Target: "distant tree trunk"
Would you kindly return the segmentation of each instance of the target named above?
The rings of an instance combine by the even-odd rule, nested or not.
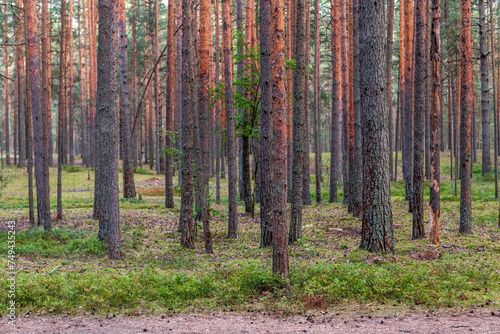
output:
[[[339,6],[340,40],[340,57],[339,61],[341,65],[342,95],[341,101],[342,117],[342,153],[343,193],[343,204],[348,206],[348,211],[352,213],[351,195],[352,191],[351,186],[350,171],[350,167],[353,163],[354,145],[354,131],[353,118],[351,119],[351,115],[349,107],[350,100],[349,67],[349,52],[347,28],[346,5],[346,0],[341,0]]]
[[[406,198],[409,202],[409,208],[411,213],[413,198],[413,189],[412,185],[413,177],[413,108],[412,104],[413,100],[413,86],[412,82],[413,64],[412,56],[413,52],[413,2],[409,0],[406,0],[404,4],[404,34],[405,38],[404,45],[404,54],[405,62],[404,75],[405,77],[404,82],[403,111],[402,115],[403,123],[403,170],[406,186]]]
[[[471,158],[471,128],[473,109],[473,82],[474,78],[473,73],[473,48],[471,26],[471,0],[461,0],[462,25],[461,42],[461,67],[460,112],[460,169],[461,189],[460,212],[460,224],[459,233],[472,234],[471,188],[471,171],[472,165]]]
[[[479,24],[480,44],[481,78],[481,98],[482,120],[482,174],[487,175],[491,174],[490,138],[489,93],[489,76],[488,51],[486,31],[484,0],[479,0]]]
[[[4,46],[5,52],[4,64],[5,68],[5,102],[4,100],[5,106],[5,146],[6,158],[5,162],[7,166],[11,164],[10,155],[10,127],[11,119],[10,121],[9,98],[10,87],[9,80],[9,68],[8,64],[10,64],[8,49],[9,48],[6,44],[5,48]],[[9,41],[8,39],[7,10],[7,6],[5,6],[4,31],[4,41],[7,45]]]
[[[28,186],[29,212],[29,219],[30,227],[35,228],[34,204],[33,183],[33,140],[32,117],[31,97],[30,86],[30,81],[29,83],[30,76],[26,74],[25,81],[24,89],[25,99],[26,112],[25,116],[26,140],[27,162]],[[22,5],[21,0],[17,4]],[[28,72],[28,68],[26,68],[26,73]],[[26,58],[28,58],[28,54],[26,54]],[[27,48],[24,49],[27,51]]]
[[[231,69],[232,49],[232,8],[230,0],[222,0],[222,13],[223,21],[222,38],[224,58],[225,99],[226,117],[226,145],[228,161],[228,171],[229,177],[228,181],[229,199],[228,228],[228,238],[237,238],[237,228],[238,224],[237,215],[237,168],[236,155],[235,116],[232,77]]]
[[[364,185],[364,198],[363,202],[364,210],[362,228],[361,247],[370,251],[394,253],[394,241],[392,221],[392,213],[390,195],[390,174],[388,158],[389,154],[387,99],[387,95],[382,88],[386,84],[384,31],[385,25],[384,3],[360,0],[360,76],[361,108],[363,115]]]
[[[354,133],[354,161],[352,169],[353,173],[350,177],[353,181],[352,187],[353,189],[352,197],[353,205],[352,212],[355,217],[363,217],[364,206],[363,203],[363,177],[364,173],[363,168],[363,147],[362,122],[360,96],[361,93],[360,88],[360,33],[360,0],[353,0],[353,16],[352,20],[353,24],[352,34],[353,38],[352,45],[352,77],[353,75],[352,83],[353,91],[350,105],[350,109],[353,110],[353,115]]]
[[[386,50],[386,64],[387,86],[387,102],[389,118],[389,164],[391,172],[391,179],[393,179],[392,175],[393,165],[393,133],[396,131],[393,131],[393,119],[392,96],[392,67],[393,45],[394,14],[394,0],[388,0],[387,7],[387,27]]]
[[[130,83],[131,87],[131,110],[135,112],[137,104],[136,101],[137,88],[136,69],[137,56],[136,43],[136,4],[136,0],[131,0],[130,18],[131,32],[132,36],[131,63],[131,79]],[[139,131],[140,125],[135,128],[132,134],[132,159],[134,169],[137,165],[139,159],[139,165],[141,160],[140,145],[140,139],[138,135]],[[139,116],[139,120],[141,119]]]
[[[261,231],[260,248],[272,247],[272,228],[273,206],[273,166],[274,162],[273,157],[273,117],[271,87],[272,87],[271,58],[271,4],[272,0],[260,0],[261,17],[260,18],[260,30],[261,36],[260,41],[261,63],[261,112],[260,116],[261,128],[260,134],[261,142],[261,165],[260,169],[261,175],[260,208],[260,225]]]
[[[401,129],[404,118],[404,102],[405,80],[405,21],[405,12],[404,8],[406,0],[400,0],[399,13],[399,71],[398,86],[397,123],[402,122],[401,123]],[[394,162],[394,180],[397,180],[397,174],[398,152],[400,148],[400,143],[398,143],[398,135],[402,135],[399,137],[402,144],[403,141],[402,134],[400,130],[400,125],[397,124],[396,129],[395,148],[396,152],[396,156]],[[404,163],[402,163],[403,171],[405,167]]]
[[[342,87],[341,64],[341,41],[339,15],[340,0],[331,0],[331,25],[332,35],[331,39],[332,61],[332,97],[331,120],[330,155],[330,173],[329,196],[329,203],[337,202],[337,186],[339,171],[341,137],[342,132],[340,127],[342,116]]]
[[[68,95],[69,125],[69,141],[68,145],[69,155],[69,165],[74,166],[74,157],[75,151],[74,138],[75,134],[74,125],[74,90],[73,86],[74,78],[73,61],[74,63],[73,54],[73,0],[69,0],[69,4],[68,9],[69,13],[68,24],[68,65],[69,69],[68,74],[68,88],[69,90]]]
[[[425,10],[424,14],[425,24],[425,42],[424,46],[425,64],[425,142],[424,146],[425,164],[425,171],[424,169],[425,178],[429,180],[430,178],[430,97],[430,63],[430,57],[429,22],[430,4],[430,0],[425,0]],[[440,118],[442,118],[442,112],[441,114]],[[439,98],[442,100],[442,97]]]
[[[208,202],[209,188],[209,166],[210,162],[209,149],[209,136],[208,131],[209,123],[208,114],[210,102],[209,92],[210,42],[211,35],[210,14],[210,9],[211,5],[210,0],[200,0],[200,34],[199,57],[199,79],[200,83],[199,90],[199,137],[201,152],[201,169],[199,173],[200,183],[201,203],[201,218],[203,225],[205,245],[205,251],[208,255],[213,253],[211,236],[209,222]]]
[[[319,136],[319,109],[320,95],[319,88],[320,64],[320,56],[319,11],[319,0],[314,0],[314,20],[315,24],[314,51],[314,115],[313,120],[314,140],[315,162],[316,202],[321,204],[321,164]],[[276,2],[280,0],[272,0]]]
[[[311,205],[310,188],[310,120],[309,97],[309,74],[306,70],[305,87],[305,103],[305,129],[304,127],[305,135],[305,144],[303,175],[303,192],[302,196],[303,200],[303,205]],[[306,35],[305,39],[306,43],[306,52],[305,56],[306,62],[306,67],[309,67],[310,43],[310,10],[311,2],[307,0],[306,5]],[[261,7],[261,12],[262,10],[262,5]],[[262,11],[261,13],[261,18],[262,16]]]
[[[494,100],[493,105],[494,131],[493,139],[494,143],[494,160],[495,182],[495,198],[498,198],[498,157],[497,150],[498,150],[496,138],[498,125],[498,102],[497,85],[495,73],[495,49],[494,28],[493,3],[494,2],[490,1],[490,23],[491,45],[492,67],[493,93]]]
[[[165,166],[165,189],[166,193],[165,200],[165,208],[174,208],[173,187],[173,175],[172,162],[174,157],[172,153],[168,151],[173,150],[172,143],[172,139],[174,139],[174,113],[175,109],[174,84],[175,69],[174,56],[174,12],[173,1],[169,1],[168,6],[167,46],[168,53],[167,56],[167,79],[166,102],[166,116],[165,123],[167,132],[166,135],[166,147],[167,151],[165,154],[166,165]]]
[[[222,157],[222,131],[221,104],[217,99],[215,107],[215,118],[216,154],[216,171],[215,175],[216,179],[216,202],[220,204],[220,191],[221,165],[223,164]],[[220,35],[219,12],[219,0],[214,0],[215,32],[215,79],[214,81],[215,87],[219,87],[220,79]]]
[[[305,26],[305,0],[297,0],[296,7],[296,27],[293,29],[296,33],[296,44],[295,54],[296,64],[294,73],[293,88],[293,166],[292,170],[293,172],[291,185],[292,189],[291,198],[291,211],[290,230],[288,243],[293,244],[302,238],[302,193],[303,163],[305,148],[305,133],[304,129],[305,123],[305,116],[304,112],[305,106],[305,70],[306,64],[305,51],[306,45],[305,35],[306,31]]]
[[[82,15],[84,11],[81,0],[78,0],[78,40],[79,65],[78,63],[79,70],[80,106],[80,151],[83,165],[87,164],[86,154],[87,150],[86,143],[86,120],[85,97],[84,83],[85,81],[84,77],[83,64],[83,55],[82,48],[85,46],[82,42],[82,37],[83,33],[81,28],[85,21]]]
[[[194,248],[193,222],[193,175],[192,170],[193,148],[193,124],[191,96],[191,85],[193,80],[191,76],[190,69],[191,64],[186,61],[182,63],[182,89],[181,93],[183,101],[182,110],[182,172],[181,209],[180,215],[181,245],[187,248]],[[183,59],[190,59],[191,19],[191,0],[182,0],[183,19],[182,24],[183,33],[182,40],[182,55]]]
[[[155,117],[155,143],[154,147],[155,163],[156,170],[158,174],[163,173],[163,159],[159,159],[162,154],[162,145],[163,139],[161,134],[162,130],[161,102],[159,97],[160,93],[159,86],[159,67],[157,66],[153,74],[153,81]],[[158,53],[158,44],[159,40],[158,36],[159,32],[158,20],[159,16],[159,0],[154,0],[154,11],[153,15],[154,19],[153,23],[154,25],[151,29],[153,33],[152,39],[152,43],[153,65],[157,62],[159,54]]]
[[[274,158],[273,207],[273,274],[279,274],[288,281],[287,286],[289,288],[289,269],[288,250],[286,234],[287,200],[287,142],[286,144],[287,123],[285,78],[284,21],[284,0],[272,0],[271,15],[272,34],[271,43],[272,85],[273,120]]]
[[[47,122],[47,112],[42,106],[42,81],[40,77],[40,57],[39,53],[40,45],[38,37],[38,24],[36,2],[30,1],[25,2],[25,22],[27,50],[27,64],[29,64],[29,75],[31,99],[31,106],[33,113],[33,124],[35,160],[35,174],[37,193],[38,225],[43,225],[46,231],[51,230],[50,209],[50,199],[49,176]],[[45,56],[47,49],[43,49],[43,56]]]
[[[441,49],[440,30],[441,26],[440,21],[441,17],[440,0],[432,0],[432,14],[431,37],[432,86],[431,95],[431,116],[430,120],[431,124],[430,132],[431,140],[431,147],[430,151],[431,157],[430,178],[430,216],[429,220],[430,230],[429,235],[430,243],[436,245],[440,245],[439,229],[440,207],[440,134],[441,130],[440,115],[442,112],[442,107],[440,103],[441,85],[441,75],[440,71],[441,63]]]
[[[24,66],[23,47],[21,44],[23,39],[22,32],[22,28],[23,22],[22,18],[23,14],[20,11],[18,14],[19,18],[17,22],[15,30],[16,40],[19,45],[16,46],[15,55],[16,59],[15,61],[17,82],[17,100],[18,122],[18,133],[19,155],[18,166],[22,167],[26,166],[27,146],[26,117],[27,119],[25,106],[29,103],[25,103],[25,97],[26,93],[25,84]]]
[[[131,147],[132,144],[130,120],[131,118],[129,94],[129,81],[128,58],[128,52],[127,54],[128,45],[126,27],[126,21],[125,4],[124,0],[118,0],[118,19],[119,41],[120,84],[120,120],[122,135],[123,169],[123,190],[124,198],[135,198],[136,195]]]
[[[57,138],[57,157],[58,155],[57,164],[57,220],[62,220],[62,166],[64,163],[64,146],[65,126],[64,119],[66,111],[66,84],[67,68],[66,39],[68,32],[66,26],[68,23],[66,16],[66,0],[61,0],[61,9],[60,16],[61,20],[60,43],[59,56],[60,54],[59,69],[59,88],[58,115]]]
[[[413,198],[412,211],[413,215],[412,234],[412,239],[419,239],[424,237],[424,224],[423,219],[424,211],[423,192],[424,170],[424,154],[425,132],[425,100],[426,96],[425,87],[426,76],[425,65],[426,56],[425,55],[425,21],[426,15],[425,0],[415,0],[415,7],[416,38],[415,43],[415,67],[414,90],[414,136],[413,141],[414,145],[413,168],[413,179],[412,183],[413,189]]]

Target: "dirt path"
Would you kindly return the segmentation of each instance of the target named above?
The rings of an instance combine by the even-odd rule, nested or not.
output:
[[[204,333],[235,333],[240,334],[249,333],[381,333],[387,334],[392,333],[484,333],[500,334],[500,314],[488,311],[480,313],[448,314],[435,315],[419,314],[387,317],[379,316],[361,316],[354,318],[344,319],[339,316],[326,315],[315,317],[299,317],[280,319],[263,315],[251,316],[244,316],[232,314],[219,316],[215,315],[177,315],[165,317],[141,317],[91,318],[77,317],[73,318],[59,317],[42,317],[22,318],[18,319],[15,327],[8,325],[5,315],[1,320],[0,327],[0,333],[43,333],[50,334],[55,333],[104,333],[109,334],[148,333]]]

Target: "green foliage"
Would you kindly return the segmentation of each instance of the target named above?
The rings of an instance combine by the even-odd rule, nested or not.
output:
[[[150,175],[154,175],[154,172],[145,168],[139,167],[137,167],[134,169],[134,173],[137,174]]]
[[[86,168],[78,167],[80,166],[75,166],[63,165],[62,167],[62,171],[69,173],[74,173],[85,172],[86,170]]]

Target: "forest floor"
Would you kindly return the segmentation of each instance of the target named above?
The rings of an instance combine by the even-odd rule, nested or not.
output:
[[[452,333],[473,329],[485,334],[490,329],[473,326],[498,326],[499,317],[489,313],[500,314],[500,230],[498,226],[499,202],[494,198],[494,176],[481,176],[480,165],[474,165],[472,187],[473,235],[459,235],[458,230],[460,198],[460,182],[455,196],[454,181],[450,179],[450,161],[446,154],[442,157],[441,212],[441,246],[430,246],[427,239],[411,240],[412,217],[404,197],[405,187],[401,177],[390,185],[396,246],[396,254],[375,254],[359,249],[360,220],[352,217],[341,203],[343,193],[339,190],[339,203],[328,203],[327,176],[322,189],[323,203],[304,207],[303,238],[290,248],[291,291],[284,295],[281,278],[271,275],[272,250],[259,248],[260,232],[258,204],[254,218],[244,214],[243,202],[239,203],[239,239],[227,239],[227,180],[221,179],[221,203],[215,203],[215,182],[211,179],[210,198],[214,256],[206,255],[203,250],[202,227],[197,223],[196,250],[180,248],[178,226],[180,195],[175,188],[175,209],[164,209],[164,178],[146,169],[137,170],[135,176],[139,197],[132,200],[120,199],[122,260],[108,261],[106,246],[97,241],[98,222],[92,220],[94,173],[79,167],[64,167],[63,172],[63,220],[54,223],[52,232],[44,232],[41,228],[29,229],[28,220],[27,179],[25,169],[7,167],[1,171],[8,181],[0,197],[0,267],[0,312],[5,316],[8,287],[8,221],[15,221],[16,304],[20,330],[40,320],[43,326],[54,320],[64,334],[73,322],[87,322],[89,327],[102,323],[127,331],[129,324],[151,324],[151,331],[167,326],[160,316],[172,317],[178,325],[172,332],[192,332],[181,325],[182,319],[201,319],[213,313],[219,325],[206,319],[206,329],[228,323],[227,333],[248,325],[252,317],[268,322],[267,330],[285,331],[274,328],[285,319],[289,327],[297,319],[322,316],[331,321],[327,326],[344,326],[337,313],[347,321],[346,327],[334,331],[362,332],[363,326],[369,326],[372,334],[380,327],[385,332],[394,324],[394,332],[406,332],[405,322],[416,320],[411,333],[427,333],[423,326],[442,312],[450,314],[435,332],[444,333],[445,325],[470,327],[453,327]],[[51,167],[51,206],[55,220],[57,170]],[[300,324],[320,332],[322,320]],[[429,199],[429,183],[425,181],[424,202]],[[311,176],[311,192],[314,196],[314,176]],[[325,154],[323,164],[329,167],[329,157]],[[384,326],[374,321],[384,318]],[[86,328],[70,329],[84,333]],[[190,320],[194,327],[199,321]],[[428,221],[428,208],[424,220]]]

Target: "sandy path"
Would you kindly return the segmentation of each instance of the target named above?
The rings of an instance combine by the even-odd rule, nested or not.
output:
[[[216,316],[192,314],[163,317],[134,317],[98,318],[76,317],[72,318],[62,317],[36,317],[18,319],[15,327],[7,324],[7,320],[5,316],[1,319],[0,328],[0,333],[98,333],[117,334],[140,333],[216,333],[220,334],[227,333],[343,333],[444,333],[492,333],[496,334],[500,333],[500,314],[488,311],[480,313],[448,314],[434,315],[418,314],[390,317],[376,316],[372,317],[366,316],[347,319],[343,319],[339,316],[325,315],[311,318],[299,317],[279,319],[262,315],[252,316],[246,316],[231,314]]]

